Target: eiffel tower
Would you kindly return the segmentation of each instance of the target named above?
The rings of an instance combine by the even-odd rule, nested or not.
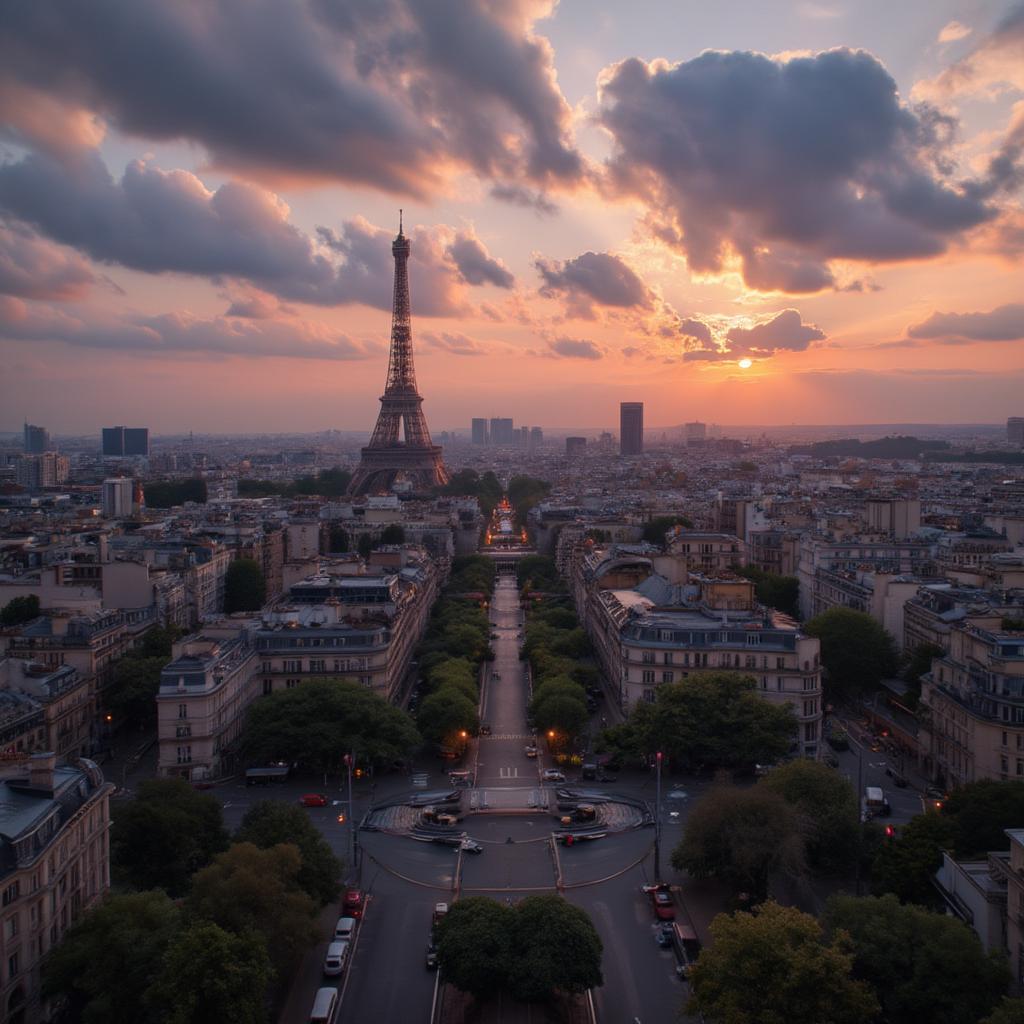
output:
[[[423,491],[447,483],[450,477],[442,459],[442,447],[433,444],[421,406],[423,400],[418,391],[414,373],[407,264],[410,252],[410,242],[403,234],[401,212],[399,233],[392,245],[395,267],[392,329],[387,381],[377,422],[369,444],[362,448],[360,464],[349,486],[349,495],[387,493],[398,479],[409,481],[415,490]]]

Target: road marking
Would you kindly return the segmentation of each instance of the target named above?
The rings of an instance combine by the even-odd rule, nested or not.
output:
[[[518,768],[514,766],[501,766],[499,769],[499,778],[518,778]]]

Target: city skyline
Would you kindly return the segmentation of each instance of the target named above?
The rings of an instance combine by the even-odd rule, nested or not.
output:
[[[370,431],[386,366],[391,302],[390,246],[402,206],[413,252],[409,267],[414,344],[427,417],[437,431],[500,415],[549,428],[583,422],[614,424],[620,402],[643,401],[648,430],[696,421],[747,424],[995,423],[1017,414],[1024,385],[1024,305],[1020,301],[1024,115],[1024,6],[1018,3],[788,4],[768,15],[752,2],[678,8],[652,1],[624,16],[614,4],[467,4],[427,11],[406,2],[332,15],[298,0],[284,13],[226,0],[205,8],[134,4],[130,17],[113,4],[86,17],[39,2],[11,15],[0,85],[0,358],[12,432],[23,416],[55,433],[86,433],[110,422],[145,422],[154,433]],[[203,87],[177,90],[140,71],[134,50]],[[255,50],[269,55],[253,72],[242,58]],[[39,76],[58,54],[61,73]]]

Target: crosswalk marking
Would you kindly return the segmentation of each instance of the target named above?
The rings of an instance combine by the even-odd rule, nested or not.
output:
[[[499,770],[499,776],[502,778],[518,778],[518,768],[514,766],[502,766]]]
[[[479,740],[508,740],[523,741],[532,740],[534,737],[530,734],[492,734],[488,736],[481,736]]]

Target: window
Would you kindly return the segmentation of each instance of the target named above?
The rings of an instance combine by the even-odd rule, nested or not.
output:
[[[1024,776],[1024,761],[1018,758],[1016,761],[1016,773],[1018,777]]]
[[[809,723],[805,723],[804,728],[804,741],[813,741],[817,739],[818,731],[817,722],[811,722]]]
[[[17,975],[19,968],[19,961],[18,952],[13,952],[8,959],[8,977],[11,978]]]
[[[806,678],[802,680],[803,684],[803,690],[808,691],[816,689],[816,680],[813,678]]]
[[[19,931],[19,915],[16,913],[5,921],[4,929],[5,939],[9,941],[17,935]],[[1021,762],[1017,763],[1020,767]]]
[[[177,747],[177,764],[184,764],[191,763],[192,757],[190,744],[187,746],[181,746]]]
[[[748,646],[754,646],[760,644],[761,638],[759,634],[751,633],[746,635],[746,642]]]
[[[655,660],[655,652],[651,651],[643,651],[642,653],[641,660],[643,664],[654,664]]]
[[[672,671],[664,671],[662,674],[662,683],[672,683],[674,679],[674,675]]]
[[[290,689],[298,686],[301,680],[297,678],[291,678],[286,680],[286,688]]]
[[[756,656],[752,655],[747,655],[745,658],[745,668],[756,668]]]
[[[654,689],[644,689],[642,693],[642,698],[644,702],[649,703],[654,703],[656,697]]]
[[[673,652],[663,652],[663,663],[666,665],[673,665]]]
[[[785,668],[785,659],[782,657],[777,657],[776,662],[776,668],[780,670]]]
[[[310,672],[321,672],[325,671],[325,659],[311,659],[310,664]]]
[[[2,905],[7,906],[16,900],[20,895],[20,881],[15,881],[4,889],[2,896]]]
[[[178,726],[176,729],[176,738],[187,738],[191,736],[191,727],[187,725],[185,726]]]
[[[295,659],[293,660],[284,660],[283,665],[284,671],[289,672],[302,672],[302,663],[301,659]]]
[[[642,673],[642,682],[647,683],[653,683],[655,680],[655,674],[653,670],[644,670]]]
[[[188,708],[187,704],[179,704],[178,709],[178,719],[186,719],[188,716]]]
[[[817,713],[817,702],[813,700],[805,700],[803,703],[803,712],[804,716],[811,716]]]
[[[262,691],[264,695],[268,695],[272,693],[273,689],[273,681],[270,679],[264,679],[263,682],[263,687]]]
[[[268,674],[273,671],[272,662],[263,662],[262,671],[264,674]]]

